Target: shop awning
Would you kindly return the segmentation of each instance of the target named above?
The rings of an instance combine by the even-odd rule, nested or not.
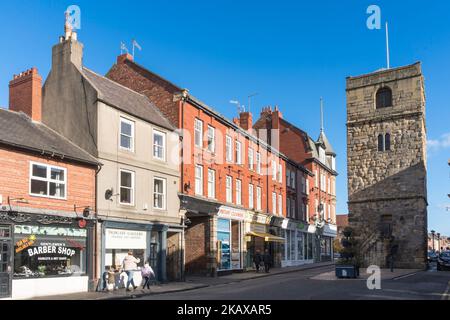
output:
[[[256,232],[251,231],[247,233],[247,236],[253,236],[263,238],[267,242],[279,242],[284,243],[285,241],[285,239],[268,233]]]

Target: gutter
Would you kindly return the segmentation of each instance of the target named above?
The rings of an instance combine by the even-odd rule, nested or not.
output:
[[[0,140],[0,144],[3,144],[7,146],[11,146],[21,150],[34,152],[42,156],[48,155],[52,157],[53,158],[58,157],[62,159],[60,160],[65,160],[65,159],[83,164],[89,164],[87,165],[97,166],[102,165],[98,162],[97,162],[86,160],[71,156],[66,155],[61,153],[57,153],[52,151],[30,147],[9,142],[2,140]]]

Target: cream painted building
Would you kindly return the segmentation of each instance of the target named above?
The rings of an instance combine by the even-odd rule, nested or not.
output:
[[[96,235],[91,239],[95,264],[90,275],[91,283],[90,289],[101,288],[103,272],[111,266],[118,268],[130,249],[141,261],[138,265],[138,269],[147,261],[151,264],[160,281],[183,279],[184,260],[183,243],[183,216],[180,212],[179,189],[179,152],[180,136],[154,105],[145,96],[124,87],[88,69],[83,66],[83,46],[70,30],[53,49],[52,68],[43,89],[43,122],[98,159],[103,165],[97,175],[96,194]],[[136,279],[140,278],[140,272],[136,272]]]

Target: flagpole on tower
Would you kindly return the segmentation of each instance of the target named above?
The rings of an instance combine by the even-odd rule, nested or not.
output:
[[[389,41],[389,36],[388,23],[386,20],[386,46],[387,62],[387,69],[390,69],[390,58]]]
[[[320,107],[321,123],[321,133],[325,132],[324,131],[324,124],[323,109],[323,99],[321,96],[320,101]]]

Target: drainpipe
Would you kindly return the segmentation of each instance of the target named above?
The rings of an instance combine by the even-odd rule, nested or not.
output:
[[[99,164],[95,175],[95,214],[94,235],[94,242],[93,263],[93,283],[95,288],[94,289],[98,286],[98,282],[100,279],[101,270],[100,273],[98,269],[99,264],[98,259],[98,195],[98,175],[102,169],[102,165]]]

